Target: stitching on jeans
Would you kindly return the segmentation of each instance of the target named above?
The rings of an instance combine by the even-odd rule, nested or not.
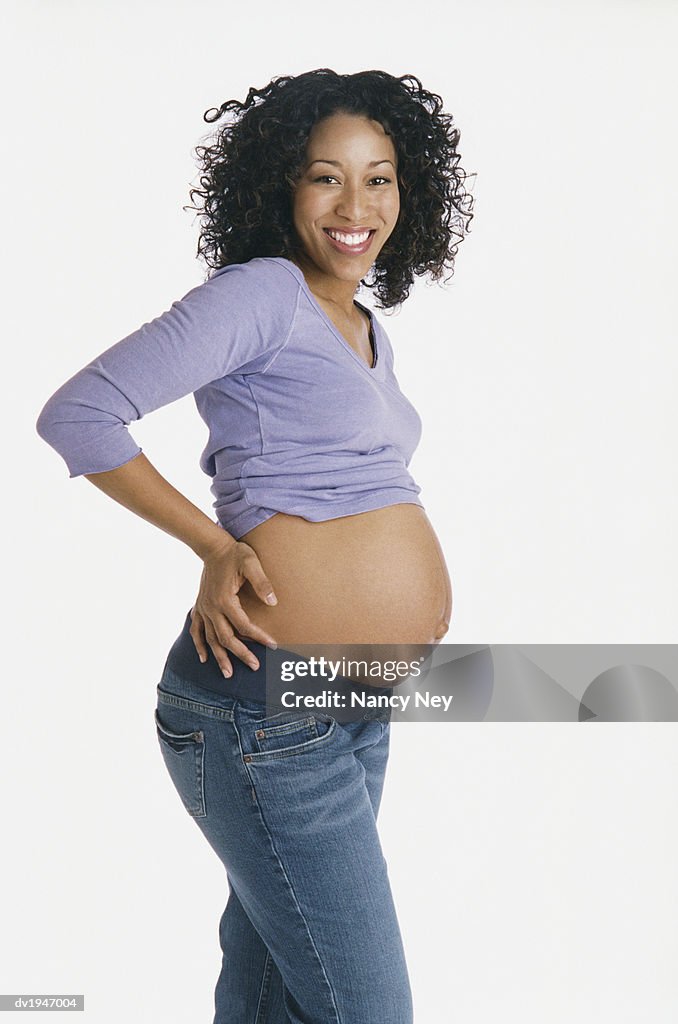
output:
[[[257,802],[257,812],[260,821],[268,838],[269,844],[279,868],[286,883],[294,904],[306,931],[307,937],[316,956],[318,964],[330,994],[335,1021],[327,1024],[341,1024],[334,991],[326,972],[323,962],[312,935],[306,918],[302,910],[282,860],[275,845],[272,832],[267,823],[262,811],[261,805]],[[234,714],[233,722],[241,757],[244,758],[239,728]],[[251,786],[255,789],[254,783],[249,764],[243,760],[243,766],[250,780]]]
[[[270,987],[270,981],[273,967],[273,963],[270,952],[267,947],[261,985],[254,1024],[266,1024],[268,1005],[268,998]]]
[[[179,707],[215,718],[231,721],[233,720],[233,714],[232,709],[219,708],[213,705],[206,704],[193,700],[189,698],[181,697],[163,690],[157,689],[157,697],[159,702]]]
[[[333,736],[338,724],[337,719],[333,719],[327,731],[321,735],[290,747],[269,751],[254,751],[246,756],[250,759],[249,764],[264,764],[271,760],[278,760],[282,758],[293,756],[297,756],[308,750],[313,749],[324,742],[328,740]]]

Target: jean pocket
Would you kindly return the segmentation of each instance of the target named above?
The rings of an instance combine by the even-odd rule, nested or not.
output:
[[[337,720],[326,714],[294,711],[283,711],[273,715],[261,711],[256,712],[241,704],[240,714],[236,715],[243,750],[247,761],[260,761],[298,755],[316,748],[330,738],[336,730]]]
[[[186,811],[193,817],[206,817],[204,789],[204,766],[205,738],[202,730],[194,730],[190,732],[178,733],[171,730],[162,722],[156,707],[154,714],[157,735],[162,755],[171,779],[180,796]]]

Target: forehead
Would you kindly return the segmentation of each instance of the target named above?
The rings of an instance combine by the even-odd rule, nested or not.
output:
[[[307,147],[307,154],[312,158],[318,158],[324,155],[329,159],[334,159],[330,154],[350,150],[358,154],[362,152],[380,155],[387,159],[395,160],[395,150],[392,140],[380,123],[362,115],[336,113],[316,123],[310,132]]]

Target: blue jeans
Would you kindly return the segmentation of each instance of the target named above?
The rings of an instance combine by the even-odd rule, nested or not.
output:
[[[156,729],[162,756],[187,813],[193,818],[226,868],[229,897],[218,928],[223,964],[215,989],[215,1024],[413,1024],[412,1000],[402,940],[376,824],[388,754],[390,730],[389,711],[373,710],[362,720],[343,723],[319,710],[277,711],[269,705],[212,692],[165,668],[157,688]]]

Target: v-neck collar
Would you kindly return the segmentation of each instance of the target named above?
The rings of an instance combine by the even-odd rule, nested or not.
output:
[[[273,257],[289,266],[301,284],[305,294],[316,312],[342,346],[370,377],[383,378],[384,361],[381,357],[381,349],[378,331],[379,324],[371,311],[355,299],[353,303],[366,313],[370,322],[374,361],[371,367],[366,362],[352,347],[317,300],[310,288],[301,269],[293,262],[284,257]]]

